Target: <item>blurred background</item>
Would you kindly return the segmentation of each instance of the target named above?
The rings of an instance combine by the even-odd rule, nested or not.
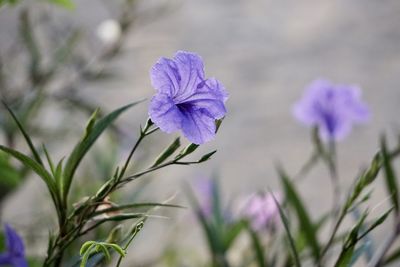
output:
[[[275,168],[279,162],[291,174],[296,174],[312,152],[310,130],[297,123],[291,113],[293,103],[301,97],[304,87],[317,78],[325,78],[337,83],[359,85],[363,90],[363,97],[370,107],[372,115],[369,123],[354,130],[350,136],[338,145],[340,183],[343,188],[348,188],[362,167],[368,163],[379,147],[379,137],[384,132],[391,134],[399,131],[400,79],[400,2],[396,0],[379,1],[375,0],[302,1],[288,0],[218,0],[189,1],[179,0],[130,1],[127,8],[125,1],[75,0],[76,7],[70,10],[38,1],[28,1],[14,8],[4,6],[0,11],[0,65],[3,75],[0,79],[2,95],[15,105],[33,102],[35,113],[26,119],[37,143],[46,142],[52,154],[61,159],[79,138],[86,121],[96,106],[104,112],[140,99],[150,99],[154,92],[149,79],[149,69],[160,56],[172,57],[177,50],[194,51],[204,58],[207,76],[219,79],[229,91],[228,114],[216,139],[201,148],[203,153],[217,148],[217,153],[210,162],[191,168],[170,167],[145,178],[125,191],[129,195],[140,183],[140,198],[160,201],[177,193],[177,204],[185,200],[181,192],[183,182],[205,177],[219,176],[227,203],[233,197],[269,187],[280,190]],[[168,220],[153,220],[135,241],[137,246],[129,252],[130,262],[148,261],[153,253],[160,254],[166,246],[191,247],[202,250],[200,235],[193,228],[189,210],[170,212]],[[114,166],[122,161],[138,134],[138,125],[146,123],[148,100],[121,117],[115,130],[117,136],[122,136],[118,145],[104,137],[96,152],[92,152],[93,159],[85,162],[89,170],[83,173],[79,183],[88,187],[98,185],[95,180],[102,171],[97,165],[104,160]],[[40,226],[51,208],[46,202],[49,196],[40,180],[30,176],[25,184],[5,197],[1,219],[19,225],[22,230],[34,221]],[[331,186],[325,167],[319,166],[299,183],[299,189],[312,214],[317,216],[330,208],[332,203]],[[164,146],[176,136],[160,132],[144,144],[137,159],[142,162],[159,151],[154,142]],[[383,213],[386,205],[382,187],[375,187],[373,193],[377,214]],[[18,146],[19,139],[14,141],[10,132],[4,131],[2,142]],[[116,29],[111,21],[121,21],[122,28]],[[47,234],[45,224],[41,234],[45,239]],[[3,128],[8,126],[2,114]],[[51,62],[54,57],[62,64]],[[29,36],[32,29],[36,36]]]

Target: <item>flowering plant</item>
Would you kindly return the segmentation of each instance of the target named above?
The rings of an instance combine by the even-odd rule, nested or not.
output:
[[[133,174],[127,174],[128,168],[135,153],[144,139],[158,130],[160,125],[161,130],[170,131],[163,126],[169,125],[171,118],[168,112],[155,113],[160,104],[154,108],[154,97],[149,112],[156,119],[156,126],[150,118],[141,129],[139,135],[123,165],[116,168],[112,176],[107,178],[103,185],[99,187],[96,193],[86,198],[80,203],[72,206],[69,200],[71,189],[81,162],[98,138],[120,115],[141,102],[136,102],[117,109],[102,118],[98,118],[97,109],[93,114],[88,122],[83,135],[67,158],[56,162],[48,152],[44,144],[42,152],[38,150],[14,112],[5,104],[30,149],[32,157],[12,148],[0,145],[0,150],[15,158],[41,178],[46,185],[55,209],[59,229],[49,236],[47,255],[42,266],[60,266],[64,260],[64,254],[71,244],[80,240],[102,225],[111,222],[116,222],[130,220],[137,220],[133,228],[126,237],[112,238],[107,243],[85,243],[81,248],[82,260],[82,266],[99,252],[103,252],[109,259],[110,249],[115,249],[120,255],[119,265],[126,249],[143,226],[147,218],[152,217],[152,207],[178,207],[180,206],[163,203],[146,203],[110,204],[109,197],[128,183],[157,170],[172,165],[185,165],[198,164],[210,159],[215,151],[206,154],[195,161],[188,161],[184,159],[198,148],[199,144],[192,143],[182,149],[179,137],[166,147],[150,166]],[[188,56],[188,60],[181,63],[181,68],[176,70],[174,74],[186,79],[179,91],[181,95],[187,95],[191,100],[185,102],[183,110],[176,110],[177,115],[181,111],[182,125],[188,125],[191,130],[183,132],[190,138],[203,143],[214,137],[215,132],[220,124],[216,119],[221,119],[225,111],[223,100],[211,100],[207,97],[220,94],[220,86],[214,87],[206,85],[207,89],[203,91],[198,83],[208,83],[206,79],[191,81],[193,75],[185,70],[192,68],[192,63],[189,58],[195,58],[198,65],[203,66],[200,57],[193,53],[179,52],[178,55]],[[4,263],[10,263],[22,267],[23,261],[18,261],[23,255],[23,246],[19,237],[7,226],[7,232],[10,255],[4,255]],[[210,117],[218,108],[224,112],[214,117]],[[202,116],[206,116],[209,120],[207,124],[209,128],[204,128],[204,121]],[[134,211],[142,207],[142,212],[127,212],[130,210]],[[156,88],[159,83],[153,78]],[[154,69],[160,65],[157,63],[152,72],[154,77]],[[190,122],[186,122],[185,118],[190,118]],[[201,69],[197,69],[193,72],[197,73]],[[10,262],[5,262],[8,256]],[[173,118],[174,123],[178,122]]]
[[[91,266],[133,266],[126,258],[131,252],[133,243],[146,241],[135,239],[139,235],[146,238],[150,220],[163,217],[162,210],[186,208],[172,198],[162,201],[142,201],[135,198],[145,186],[138,183],[146,176],[171,166],[197,165],[210,160],[216,150],[198,156],[199,147],[214,139],[227,111],[228,93],[221,81],[206,75],[203,59],[194,52],[178,51],[171,57],[161,57],[150,69],[150,81],[155,92],[148,104],[148,118],[138,129],[137,135],[128,134],[116,124],[118,119],[136,106],[145,104],[143,100],[122,106],[110,112],[102,112],[91,99],[80,94],[78,89],[82,83],[92,84],[115,75],[106,65],[120,54],[127,34],[144,10],[134,0],[122,0],[118,15],[104,20],[95,31],[97,52],[83,36],[80,28],[75,28],[66,35],[58,28],[50,30],[47,19],[35,20],[35,12],[23,6],[19,9],[18,36],[22,46],[0,53],[0,92],[2,103],[0,115],[0,208],[7,197],[26,181],[30,175],[40,179],[48,193],[46,200],[51,203],[50,222],[39,225],[46,230],[45,245],[37,240],[39,226],[29,221],[23,223],[32,227],[34,231],[25,230],[16,220],[0,217],[4,229],[0,235],[0,266],[26,267]],[[268,184],[252,192],[232,194],[228,200],[219,178],[202,179],[183,188],[194,216],[184,222],[194,231],[193,220],[197,221],[208,249],[205,257],[197,247],[188,253],[188,249],[177,248],[166,242],[166,249],[159,255],[153,255],[148,263],[141,259],[134,266],[180,266],[245,267],[328,266],[343,267],[360,265],[369,267],[396,265],[400,260],[400,250],[395,244],[400,235],[400,199],[395,165],[400,154],[400,144],[391,145],[383,134],[377,151],[368,165],[360,170],[349,188],[341,188],[338,161],[338,144],[348,137],[357,125],[366,124],[371,118],[370,108],[363,99],[360,86],[337,84],[320,78],[310,84],[299,101],[293,106],[292,113],[300,123],[311,129],[312,153],[297,173],[290,173],[283,164],[277,164],[276,173],[281,186],[272,190]],[[83,111],[85,119],[91,115],[79,138],[64,157],[59,157],[55,152],[63,151],[65,133],[72,123],[62,123],[54,133],[44,127],[40,114],[49,114],[46,103],[55,104],[55,111],[63,113],[63,117],[73,118],[77,110]],[[326,188],[332,189],[332,205],[316,217],[305,197],[301,184],[318,164],[326,169]],[[372,190],[382,180],[387,193],[384,205],[376,205],[372,198]],[[112,133],[115,141],[106,150],[96,151],[96,146],[107,131]],[[161,131],[168,134],[181,134],[187,142],[176,136],[168,145],[160,147],[154,140],[166,136]],[[73,10],[75,3],[70,0],[47,0]],[[115,146],[129,149],[121,164]],[[23,0],[0,0],[0,7],[15,5]],[[385,225],[387,237],[383,241],[374,235]],[[14,75],[13,66],[23,65],[22,74]],[[90,153],[94,154],[94,164],[84,164]],[[20,62],[16,55],[22,51],[25,56]],[[44,35],[48,40],[40,42]]]

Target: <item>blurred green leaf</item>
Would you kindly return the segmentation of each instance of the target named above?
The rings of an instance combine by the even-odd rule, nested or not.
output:
[[[13,190],[19,185],[23,178],[24,177],[18,169],[12,164],[10,159],[10,155],[2,151],[0,151],[0,200],[1,202],[2,198],[6,196],[9,192]]]
[[[7,147],[0,145],[0,150],[1,150],[9,154],[21,162],[21,163],[30,168],[37,174],[39,175],[46,184],[48,188],[52,194],[56,194],[57,193],[55,183],[51,175],[47,172],[45,168],[34,160],[27,156],[17,151]]]
[[[300,198],[293,185],[290,181],[286,174],[282,170],[278,170],[280,175],[283,186],[286,194],[286,198],[289,204],[295,209],[300,226],[300,230],[304,232],[304,234],[307,240],[307,243],[312,252],[315,262],[318,263],[320,262],[320,257],[321,253],[320,250],[320,246],[316,235],[316,231],[314,225],[311,220],[307,212],[305,207]]]
[[[377,153],[374,157],[370,165],[367,169],[363,171],[357,180],[352,190],[348,196],[341,212],[344,214],[348,212],[348,211],[355,202],[359,197],[365,188],[371,184],[376,178],[381,168],[382,162],[382,157],[381,153]]]
[[[366,258],[366,260],[368,263],[371,259],[373,255],[374,247],[374,243],[372,237],[368,234],[367,229],[365,224],[363,224],[360,229],[362,232],[366,233],[362,239],[362,243],[360,247],[356,249],[356,250],[353,256],[351,263],[355,263],[358,257],[364,254],[365,254]],[[357,206],[352,210],[352,214],[354,218],[358,221],[361,217],[361,213]]]
[[[252,228],[248,226],[247,228],[250,235],[253,250],[256,255],[256,260],[259,267],[267,267],[266,262],[264,251],[264,249],[259,238],[259,237],[258,233],[251,229]]]
[[[18,0],[0,0],[0,6],[8,4],[14,5],[18,3],[20,1]]]
[[[35,30],[33,26],[27,9],[24,9],[20,14],[20,35],[26,48],[29,55],[29,77],[33,85],[37,85],[43,83],[42,62],[42,57],[38,42],[35,34]]]
[[[224,238],[224,247],[228,249],[231,247],[236,239],[240,234],[246,227],[246,223],[242,221],[241,221],[230,224],[226,226],[227,228],[223,238]]]
[[[338,259],[335,266],[340,267],[351,266],[351,263],[354,263],[359,256],[366,251],[367,247],[360,248],[355,251],[355,248],[359,241],[364,239],[371,231],[381,224],[386,220],[393,209],[391,208],[376,219],[367,227],[365,225],[365,221],[369,211],[365,211],[360,218],[357,223],[352,229],[348,235],[343,245],[342,250]]]
[[[299,257],[295,244],[293,237],[290,230],[289,222],[282,208],[282,207],[273,194],[271,190],[270,193],[272,196],[276,206],[278,207],[280,217],[283,224],[285,230],[286,236],[287,237],[289,242],[290,252],[291,253],[296,267],[301,267],[301,263]],[[286,179],[285,176],[282,176],[282,179]]]
[[[388,152],[386,142],[386,138],[382,136],[381,143],[381,147],[383,162],[383,167],[385,172],[385,176],[386,188],[391,199],[397,215],[399,212],[399,195],[396,175],[392,166],[390,156]]]
[[[46,0],[49,1],[51,3],[58,5],[67,9],[74,10],[76,6],[74,2],[70,0]]]
[[[219,266],[217,261],[226,262],[225,253],[225,248],[222,242],[221,233],[222,232],[218,232],[214,225],[207,219],[202,211],[200,206],[196,198],[194,193],[189,185],[185,185],[185,192],[192,207],[194,208],[196,216],[206,236],[209,250],[211,255],[213,259],[213,264]]]
[[[120,241],[122,234],[122,225],[120,224],[116,226],[110,231],[106,240],[107,243],[116,243]]]
[[[398,261],[400,260],[400,248],[397,248],[392,252],[385,258],[383,263],[382,266],[390,265],[393,266],[395,265],[391,265]]]
[[[348,267],[352,259],[355,248],[356,245],[359,239],[358,238],[359,231],[360,231],[364,222],[367,217],[369,211],[365,211],[362,215],[358,221],[353,227],[347,236],[343,245],[342,248],[341,252],[335,264],[335,267]]]

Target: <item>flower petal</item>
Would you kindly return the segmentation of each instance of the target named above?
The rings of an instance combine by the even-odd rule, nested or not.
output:
[[[208,113],[201,110],[195,110],[189,106],[181,107],[183,121],[182,119],[182,130],[184,135],[187,139],[193,143],[198,144],[202,144],[211,140],[215,137],[216,126],[215,125],[215,119]]]
[[[20,237],[12,227],[7,224],[5,226],[5,231],[7,242],[6,240],[7,248],[8,252],[12,255],[24,255],[24,245],[22,240]]]
[[[149,115],[152,121],[164,132],[171,133],[180,129],[182,121],[182,116],[181,112],[177,107],[173,101],[171,97],[165,94],[159,94],[154,95],[151,101],[149,111]]]
[[[180,79],[180,75],[178,71],[178,68],[176,64],[173,60],[166,58],[160,58],[156,64],[152,68],[150,72],[151,82],[153,87],[160,93],[162,93],[172,97],[179,91],[180,84],[179,83]]]
[[[194,109],[200,109],[204,112],[208,112],[214,119],[221,119],[225,115],[227,111],[224,104],[228,97],[228,95],[224,88],[222,84],[215,79],[208,79],[201,84],[200,84],[196,91],[196,93],[186,100],[185,103],[191,104]]]
[[[176,102],[181,102],[195,93],[198,84],[205,80],[204,67],[202,59],[197,54],[183,51],[178,51],[175,55],[173,59],[176,64],[178,71],[180,79],[179,80],[179,89],[175,93],[174,98]]]
[[[352,87],[343,88],[347,93],[348,94],[346,97],[347,101],[346,105],[350,114],[348,115],[353,117],[354,122],[359,123],[364,123],[368,121],[370,116],[370,114],[368,106],[361,100],[362,92],[360,88],[356,86],[352,86]]]
[[[10,255],[7,253],[3,253],[1,254],[0,255],[0,263],[1,265],[6,264],[10,264],[11,262]]]
[[[28,264],[25,258],[23,257],[17,257],[19,258],[14,258],[12,259],[12,263],[13,267],[28,267]]]

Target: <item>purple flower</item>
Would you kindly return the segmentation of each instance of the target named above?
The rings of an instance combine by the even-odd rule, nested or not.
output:
[[[275,202],[273,195],[269,193],[260,193],[252,195],[244,201],[243,212],[244,217],[248,219],[251,225],[254,230],[259,231],[265,229],[270,229],[276,226],[279,220],[279,209]],[[278,203],[282,201],[282,197],[279,193],[275,193],[274,195]]]
[[[6,224],[5,229],[6,245],[7,251],[1,254],[0,255],[0,266],[8,266],[10,265],[14,267],[26,267],[28,266],[27,262],[25,258],[24,246],[23,242],[21,238],[10,226]]]
[[[369,110],[367,106],[361,99],[361,92],[360,87],[344,85],[337,85],[325,80],[317,80],[311,83],[300,101],[295,104],[293,112],[295,117],[304,124],[311,126],[318,126],[320,136],[325,140],[341,140],[349,134],[352,128],[353,124],[360,123],[365,123],[369,118]]]
[[[193,143],[198,144],[202,144],[214,138],[216,129],[215,120],[220,119],[225,115],[226,109],[224,104],[227,99],[227,94],[222,84],[214,78],[205,78],[203,61],[197,54],[183,51],[178,51],[173,59],[162,58],[155,64],[151,70],[151,80],[153,87],[158,91],[151,100],[149,111],[149,115],[152,121],[163,131],[169,133],[176,131],[181,130],[186,138]]]

